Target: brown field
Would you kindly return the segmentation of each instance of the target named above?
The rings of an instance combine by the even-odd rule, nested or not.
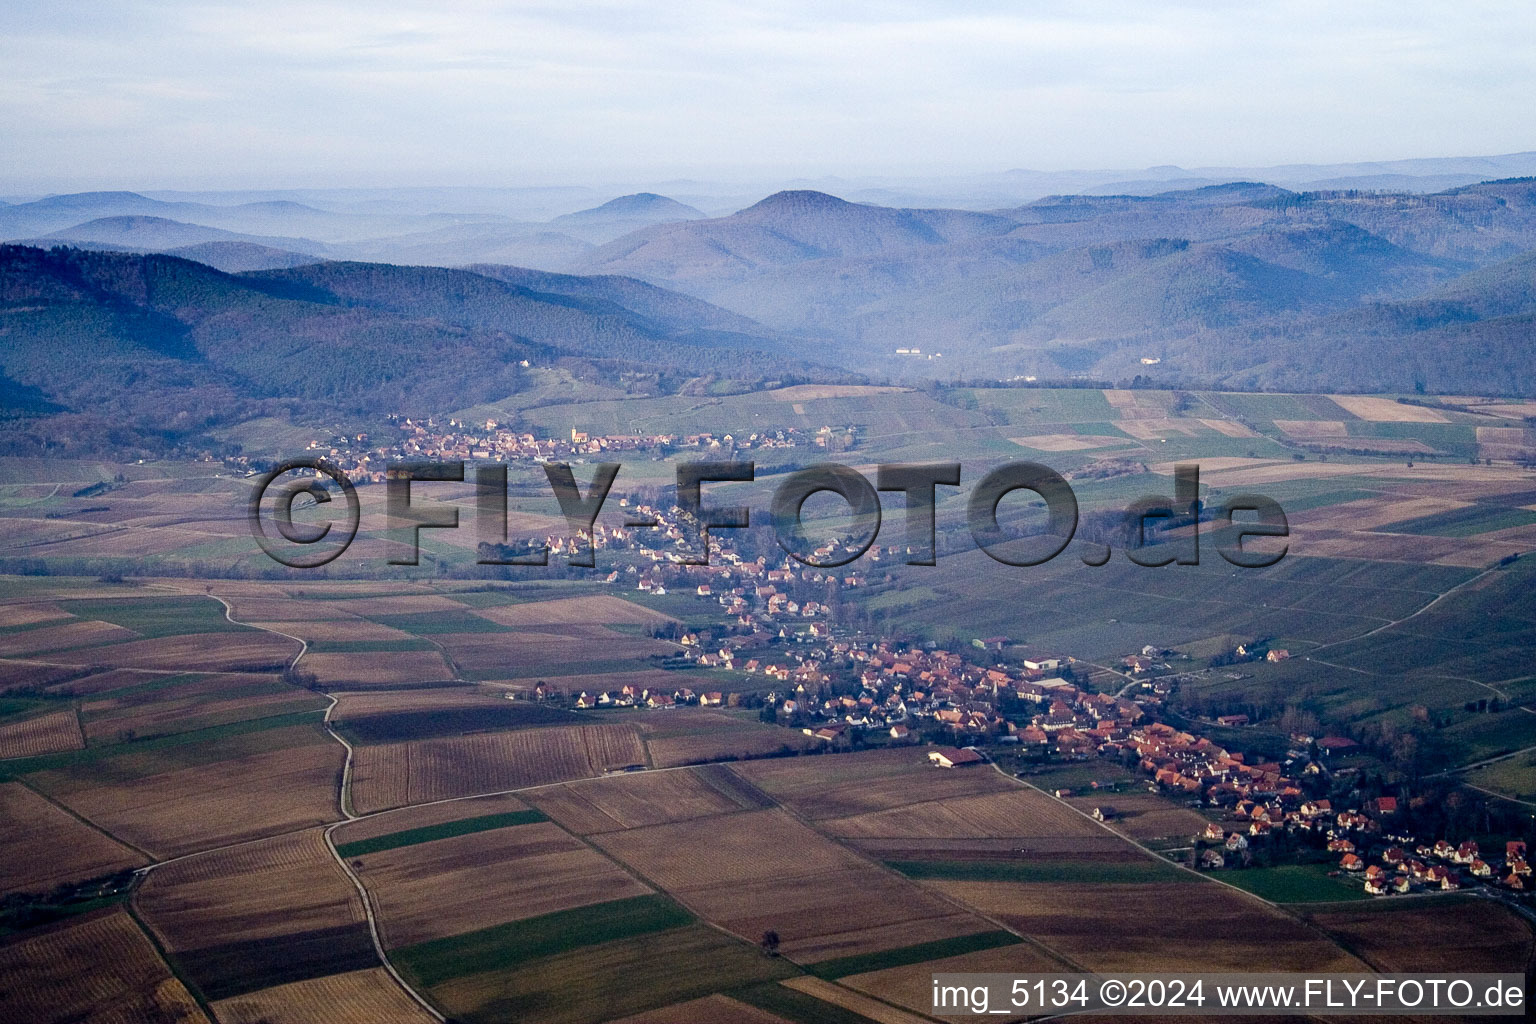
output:
[[[1364,499],[1302,511],[1289,518],[1294,526],[1326,525],[1333,528],[1352,531],[1373,530],[1385,525],[1464,507],[1469,503],[1463,500],[1433,496],[1411,497],[1384,496]]]
[[[408,803],[419,803],[561,782],[600,774],[608,765],[643,762],[644,756],[637,734],[627,724],[555,727],[424,740],[359,748],[355,755],[352,798],[360,814]]]
[[[0,656],[22,656],[68,650],[74,648],[109,644],[140,639],[140,634],[109,623],[90,620],[73,619],[58,625],[43,626],[10,634],[0,635]]]
[[[717,994],[610,1021],[607,1024],[721,1024],[726,1021],[732,1024],[790,1024],[785,1019],[723,995]]]
[[[839,979],[839,984],[920,1013],[926,1013],[932,1002],[932,975],[936,973],[1057,973],[1066,969],[1063,963],[1031,945],[1021,943],[922,963],[874,971]]]
[[[930,801],[949,801],[996,792],[1023,792],[1016,783],[984,766],[952,772],[928,764],[928,754],[920,748],[898,748],[812,758],[789,758],[738,765],[732,769],[807,818],[849,817]]]
[[[597,625],[568,624],[561,626],[551,625],[540,631],[531,630],[501,633],[440,634],[433,637],[463,672],[496,673],[499,678],[553,673],[566,674],[588,662],[609,662],[620,658],[642,662],[652,654],[672,653],[677,647],[653,639],[622,634]]]
[[[1359,419],[1376,422],[1407,422],[1444,423],[1449,421],[1443,413],[1427,407],[1403,404],[1389,398],[1357,395],[1329,395],[1330,399],[1346,411]]]
[[[1149,839],[1178,836],[1190,837],[1202,830],[1207,823],[1206,819],[1191,809],[1177,805],[1156,794],[1141,792],[1107,793],[1100,798],[1084,797],[1072,798],[1067,801],[1071,806],[1086,813],[1091,813],[1094,808],[1107,806],[1114,809],[1115,815],[1109,823],[1114,830],[1134,839]]]
[[[877,867],[804,826],[781,810],[774,809],[598,834],[590,840],[666,890],[705,919],[753,942],[769,927],[781,933],[783,951],[801,961],[822,960],[988,930],[987,923],[937,899],[893,873]],[[856,901],[839,900],[834,913],[828,901],[841,891],[858,891]]]
[[[351,861],[370,891],[386,948],[395,948],[562,910],[650,893],[651,889],[551,822],[539,822],[432,841],[354,857]]]
[[[1213,972],[1251,970],[1259,962],[1269,971],[1365,971],[1367,966],[1304,925],[1249,898],[1215,884],[1082,884],[945,881],[929,883],[936,889],[1007,923],[1012,929],[1037,939],[1087,970],[1103,972]],[[1114,933],[1114,941],[1106,941],[1105,921],[1125,922]]]
[[[0,848],[6,852],[0,859],[0,895],[16,892],[43,893],[64,882],[81,881],[144,864],[147,858],[86,825],[18,782],[0,783]]]
[[[457,708],[486,707],[506,707],[504,691],[495,688],[471,686],[459,687],[440,686],[428,688],[375,691],[343,691],[336,693],[337,703],[331,717],[336,720],[410,711],[427,711]]]
[[[0,1015],[19,1024],[105,1024],[112,1022],[156,1024],[207,1024],[207,1019],[180,981],[173,977],[147,937],[125,912],[113,911],[68,921],[0,946],[0,976],[5,982],[0,994]]]
[[[31,604],[12,604],[0,605],[0,629],[56,620],[67,620],[75,617],[52,604],[29,603]]]
[[[127,669],[94,672],[76,667],[53,667],[52,671],[59,681],[47,686],[50,692],[84,696],[148,682],[158,678],[163,678],[165,674],[159,670]]]
[[[229,601],[235,618],[242,622],[263,621],[356,621],[359,617],[346,608],[349,602],[330,602],[300,599],[281,596],[271,587],[259,594],[243,594],[231,596],[220,585],[220,594]]]
[[[212,1005],[221,1024],[435,1024],[436,1020],[409,996],[382,967],[339,974],[281,985],[218,1001]]]
[[[151,871],[134,897],[136,909],[171,951],[192,950],[364,923],[365,917],[357,891],[330,854],[320,828],[170,862]]]
[[[1196,419],[1171,418],[1160,416],[1138,416],[1133,418],[1123,417],[1114,424],[1128,434],[1140,440],[1151,440],[1172,435],[1191,437],[1198,436],[1202,429],[1201,421]]]
[[[1312,448],[1326,451],[1345,452],[1362,452],[1387,455],[1441,454],[1440,450],[1416,439],[1401,439],[1358,437],[1348,437],[1333,439],[1311,438],[1309,442]]]
[[[1242,424],[1233,420],[1217,419],[1200,419],[1201,423],[1212,430],[1229,437],[1244,438],[1257,436],[1254,431]]]
[[[659,772],[646,772],[567,784],[555,790],[542,792],[534,797],[534,803],[542,808],[547,798],[558,793],[563,799],[553,801],[551,816],[567,824],[559,813],[564,810],[572,819],[568,826],[575,831],[586,833],[647,826],[758,808],[758,804],[745,802],[720,787],[710,785],[706,776],[694,769]]]
[[[335,820],[337,787],[344,749],[313,726],[303,725],[258,734],[263,742],[277,748],[208,764],[113,781],[111,766],[94,765],[34,773],[28,781],[102,829],[160,858],[221,844],[237,842]],[[133,764],[125,759],[144,755],[124,754],[125,766]]]
[[[501,624],[515,627],[556,624],[613,624],[658,625],[676,621],[671,617],[617,597],[605,595],[567,598],[486,608],[474,612],[479,616]]]
[[[382,686],[445,681],[455,677],[439,652],[428,650],[411,651],[306,653],[301,660],[303,669],[316,675],[322,684],[347,684],[363,686]]]
[[[1490,901],[1469,899],[1448,901],[1416,900],[1412,906],[1380,904],[1325,910],[1308,915],[1310,920],[1321,926],[1377,969],[1386,972],[1523,972],[1529,969],[1536,951],[1531,926],[1510,911]]]
[[[984,795],[940,799],[818,823],[830,834],[845,837],[976,839],[1049,836],[1092,836],[1103,830],[1064,804],[1033,790],[1016,787]]]
[[[0,726],[0,759],[25,757],[68,750],[80,749],[85,745],[77,715],[74,710],[60,710]]]
[[[809,976],[801,976],[781,981],[783,985],[860,1015],[880,1024],[924,1024],[929,1018],[925,1016],[915,1016],[880,1001],[842,987],[829,981]]]
[[[333,831],[332,840],[339,845],[359,841],[401,831],[430,826],[472,817],[528,810],[529,804],[508,793],[414,807],[405,807],[344,823]]]
[[[75,667],[41,664],[17,660],[0,659],[0,694],[17,688],[34,687],[45,688],[58,693],[89,673]]]
[[[910,392],[911,388],[893,386],[861,385],[805,384],[786,387],[767,392],[767,396],[782,402],[801,402],[821,399],[855,397]]]
[[[1343,421],[1333,420],[1274,420],[1275,425],[1286,434],[1295,437],[1319,437],[1342,438],[1348,437],[1347,427]]]
[[[1055,452],[1084,450],[1128,443],[1129,439],[1122,437],[1062,434],[1045,434],[1032,436],[1009,438],[1015,444],[1043,451]]]
[[[760,757],[778,753],[786,749],[809,749],[820,742],[797,732],[716,712],[685,709],[637,719],[653,766],[662,768],[704,763],[723,759]]]
[[[459,612],[464,611],[464,605],[441,595],[428,593],[395,596],[356,598],[346,600],[332,605],[338,610],[361,616],[419,614],[444,611]]]
[[[210,725],[326,707],[324,697],[289,686],[273,689],[278,684],[277,676],[256,674],[212,674],[161,690],[145,691],[84,701],[81,706],[87,737],[93,744],[116,737],[124,729],[145,736],[173,731],[179,723],[184,729],[191,718]],[[247,694],[240,692],[242,688],[255,691]]]
[[[360,618],[347,619],[327,619],[308,621],[270,621],[249,623],[260,628],[274,630],[312,643],[318,641],[370,642],[389,641],[406,641],[414,639],[412,634]]]
[[[250,671],[281,666],[299,652],[299,644],[295,641],[262,631],[233,633],[195,634],[138,640],[49,655],[51,660],[70,664],[87,665],[106,664],[116,667],[135,667],[173,669],[179,671]]]

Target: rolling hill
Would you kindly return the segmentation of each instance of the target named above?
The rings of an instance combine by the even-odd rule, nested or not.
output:
[[[0,248],[0,369],[7,393],[26,397],[32,407],[53,410],[47,422],[14,415],[4,421],[6,447],[155,452],[194,442],[205,429],[262,414],[424,415],[516,394],[523,385],[523,363],[561,366],[595,381],[638,373],[663,390],[710,373],[743,381],[812,371],[769,332],[683,297],[669,305],[652,294],[652,314],[633,311],[608,298],[577,294],[585,285],[567,282],[568,293],[528,288],[465,271],[366,264],[330,263],[236,275],[172,256],[4,246]],[[623,286],[601,283],[591,287],[617,295]],[[707,314],[693,322],[689,309]]]

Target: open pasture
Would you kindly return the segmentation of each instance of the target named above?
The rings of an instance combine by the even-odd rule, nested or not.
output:
[[[589,726],[560,726],[363,747],[356,750],[351,798],[361,813],[403,805],[530,787],[597,775],[613,764],[644,763],[644,754],[634,730],[624,725],[597,725]]]
[[[331,856],[319,828],[187,858],[155,868],[134,896],[136,909],[165,945],[183,973],[212,1001],[281,984],[377,966],[358,893]]]
[[[173,977],[151,943],[126,912],[115,910],[61,923],[0,946],[0,1016],[9,1021],[31,1024],[119,1024],[130,1021],[152,1024],[207,1024],[207,1019],[183,984]]]
[[[371,893],[386,947],[396,948],[475,931],[509,922],[649,893],[651,889],[549,821],[473,833],[348,857]]]
[[[929,883],[939,890],[1046,944],[1082,968],[1100,972],[1210,972],[1251,970],[1256,962],[1273,971],[1364,971],[1368,967],[1306,926],[1285,915],[1214,884],[1083,884],[946,881]],[[1113,942],[1105,942],[1105,921],[1124,921]]]
[[[213,1004],[213,1009],[221,1024],[435,1024],[436,1020],[405,992],[383,968],[377,967],[288,983],[224,999]]]
[[[53,803],[16,782],[0,783],[0,848],[7,852],[0,859],[0,895],[17,892],[43,893],[62,883],[91,879],[145,863],[145,857],[87,825]]]

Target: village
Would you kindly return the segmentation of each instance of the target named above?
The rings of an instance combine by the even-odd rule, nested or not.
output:
[[[981,637],[956,650],[877,637],[841,624],[833,610],[844,590],[868,585],[870,573],[902,556],[900,547],[876,547],[836,570],[806,566],[786,556],[746,558],[724,538],[713,536],[710,565],[691,564],[686,554],[701,538],[684,512],[620,498],[620,505],[657,523],[652,529],[596,529],[593,544],[640,555],[607,575],[605,582],[655,596],[677,593],[721,607],[720,626],[674,634],[678,664],[737,675],[732,686],[657,688],[628,685],[607,692],[533,693],[583,709],[666,709],[682,706],[757,708],[762,719],[797,732],[827,751],[905,744],[938,746],[933,762],[949,768],[1005,759],[1013,766],[1103,760],[1135,770],[1145,786],[1177,804],[1196,808],[1210,823],[1183,848],[1187,865],[1208,872],[1247,866],[1268,842],[1315,863],[1323,854],[1336,859],[1335,876],[1357,880],[1373,897],[1487,886],[1515,895],[1533,884],[1523,841],[1510,840],[1501,852],[1480,850],[1477,841],[1409,835],[1396,796],[1379,795],[1337,809],[1327,795],[1337,766],[1359,746],[1346,736],[1293,734],[1284,759],[1260,762],[1164,720],[1166,701],[1189,675],[1172,667],[1178,653],[1149,646],[1122,658],[1119,669],[1090,666],[1058,653],[1003,654],[1014,646],[1008,637]],[[1215,662],[1282,661],[1290,656],[1284,649],[1242,644]],[[1211,723],[1231,730],[1247,725],[1247,715],[1220,715]],[[841,548],[831,541],[816,552],[818,560],[835,560]],[[1107,804],[1093,811],[1099,820],[1112,821],[1116,811]]]
[[[572,427],[567,437],[543,437],[492,418],[476,423],[431,417],[422,419],[393,415],[387,420],[398,436],[387,442],[365,432],[308,441],[303,454],[322,457],[345,473],[354,484],[384,483],[391,465],[404,462],[479,461],[538,464],[567,458],[579,462],[589,457],[633,453],[656,459],[675,454],[698,453],[719,456],[801,448],[826,451],[845,451],[855,445],[855,428],[824,426],[812,432],[795,427],[768,428],[739,436],[729,433],[597,434]],[[257,472],[262,466],[243,453],[231,450],[222,460],[233,470]]]

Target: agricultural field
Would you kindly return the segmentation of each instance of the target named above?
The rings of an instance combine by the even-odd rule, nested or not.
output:
[[[894,873],[882,871],[779,810],[763,810],[593,835],[591,841],[663,889],[701,917],[751,942],[770,929],[780,933],[784,954],[801,963],[851,956],[990,930],[986,922],[931,897]],[[827,898],[846,886],[858,889],[862,899],[829,914]]]
[[[135,908],[169,952],[180,973],[213,1002],[275,986],[378,966],[358,893],[330,853],[320,828],[302,832],[182,859],[154,869],[134,896]]]
[[[10,1020],[32,1024],[107,1024],[140,1020],[149,1024],[208,1024],[208,1019],[182,983],[172,975],[147,936],[126,912],[114,910],[64,922],[0,947],[0,976],[5,979],[0,1005]]]
[[[345,752],[320,729],[317,712],[241,722],[134,742],[116,743],[66,753],[1,763],[0,768],[114,837],[161,858],[333,821],[337,814],[337,786]]]
[[[515,824],[371,852],[341,851],[371,893],[386,948],[404,947],[579,907],[647,894],[651,889],[557,826],[546,821]]]
[[[1324,908],[1308,913],[1308,920],[1331,934],[1339,943],[1376,969],[1385,972],[1426,972],[1445,969],[1448,964],[1467,972],[1528,972],[1536,962],[1536,939],[1530,923],[1507,909],[1487,900],[1452,898],[1406,902],[1374,902],[1346,908]]]
[[[481,971],[450,977],[429,988],[434,999],[450,1014],[471,1024],[531,1018],[551,1024],[592,1024],[783,977],[794,972],[785,961],[766,958],[755,948],[699,924],[672,925],[640,935],[578,944],[566,952],[528,958],[496,954]]]
[[[800,733],[759,722],[755,714],[744,716],[711,710],[684,708],[658,715],[647,715],[636,720],[653,767],[665,768],[719,761],[767,757],[815,747],[818,742]]]
[[[1243,971],[1260,961],[1274,971],[1367,971],[1364,963],[1293,919],[1258,902],[1209,883],[1025,883],[982,881],[938,881],[931,884],[938,890],[1049,946],[1081,969],[1101,972],[1164,971]],[[1112,918],[1136,922],[1135,927],[1118,931],[1115,943],[1104,942],[1103,921]]]
[[[0,895],[20,892],[43,893],[62,883],[92,879],[146,863],[144,855],[89,826],[70,813],[17,782],[0,783],[0,847],[7,852],[0,860]]]
[[[212,1007],[221,1024],[432,1024],[436,1020],[394,982],[382,968],[371,968],[293,982],[231,997],[213,1003]]]
[[[723,766],[708,766],[699,768],[634,774],[572,783],[531,794],[530,800],[567,828],[585,835],[694,819],[771,806],[768,801]]]
[[[629,725],[558,726],[358,747],[355,755],[351,798],[361,814],[403,805],[539,786],[598,775],[610,767],[645,762],[638,735]]]
[[[5,722],[0,725],[0,759],[21,758],[82,748],[85,744],[76,712],[72,709],[48,712]]]

